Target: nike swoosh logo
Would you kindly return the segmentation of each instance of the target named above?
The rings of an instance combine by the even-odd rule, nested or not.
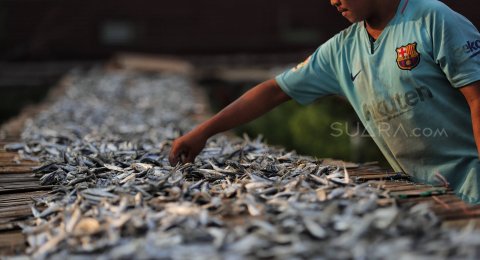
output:
[[[351,76],[352,83],[354,80],[355,82],[355,80],[359,74],[360,74],[362,70],[360,70],[354,77],[352,73]]]

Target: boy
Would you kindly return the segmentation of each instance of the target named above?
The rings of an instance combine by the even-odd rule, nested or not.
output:
[[[354,24],[323,44],[306,60],[294,68],[256,86],[216,115],[187,134],[174,141],[169,157],[171,164],[191,162],[201,150],[210,136],[255,119],[280,104],[292,98],[302,104],[309,104],[321,96],[335,94],[345,96],[354,108],[360,119],[395,171],[402,171],[412,176],[414,180],[427,183],[435,183],[439,175],[446,179],[457,195],[469,203],[480,203],[480,34],[469,21],[437,0],[331,0],[331,4],[347,19]]]

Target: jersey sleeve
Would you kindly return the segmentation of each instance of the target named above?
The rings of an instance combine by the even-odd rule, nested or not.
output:
[[[479,32],[471,22],[461,15],[453,11],[441,2],[434,10],[430,18],[430,29],[432,41],[433,58],[443,71],[453,87],[458,88],[465,86],[480,80],[480,36]]]
[[[331,41],[328,42],[319,47],[314,53],[303,62],[299,64],[295,67],[280,74],[275,77],[277,83],[284,92],[299,103],[305,105],[311,103],[320,97],[332,94],[340,94],[340,87],[337,81],[332,56],[333,58],[333,51],[329,46],[331,45]]]

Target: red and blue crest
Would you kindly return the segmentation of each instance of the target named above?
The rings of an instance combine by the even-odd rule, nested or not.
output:
[[[417,50],[417,44],[415,41],[414,43],[410,43],[404,46],[402,46],[396,49],[397,57],[396,61],[399,68],[403,70],[411,70],[415,68],[420,62],[420,54]]]

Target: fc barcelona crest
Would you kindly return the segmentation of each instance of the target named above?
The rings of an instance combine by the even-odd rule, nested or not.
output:
[[[404,46],[402,46],[396,49],[397,57],[396,61],[399,68],[403,70],[411,70],[415,68],[420,62],[420,54],[417,50],[417,44],[415,41],[414,43],[410,43]]]

